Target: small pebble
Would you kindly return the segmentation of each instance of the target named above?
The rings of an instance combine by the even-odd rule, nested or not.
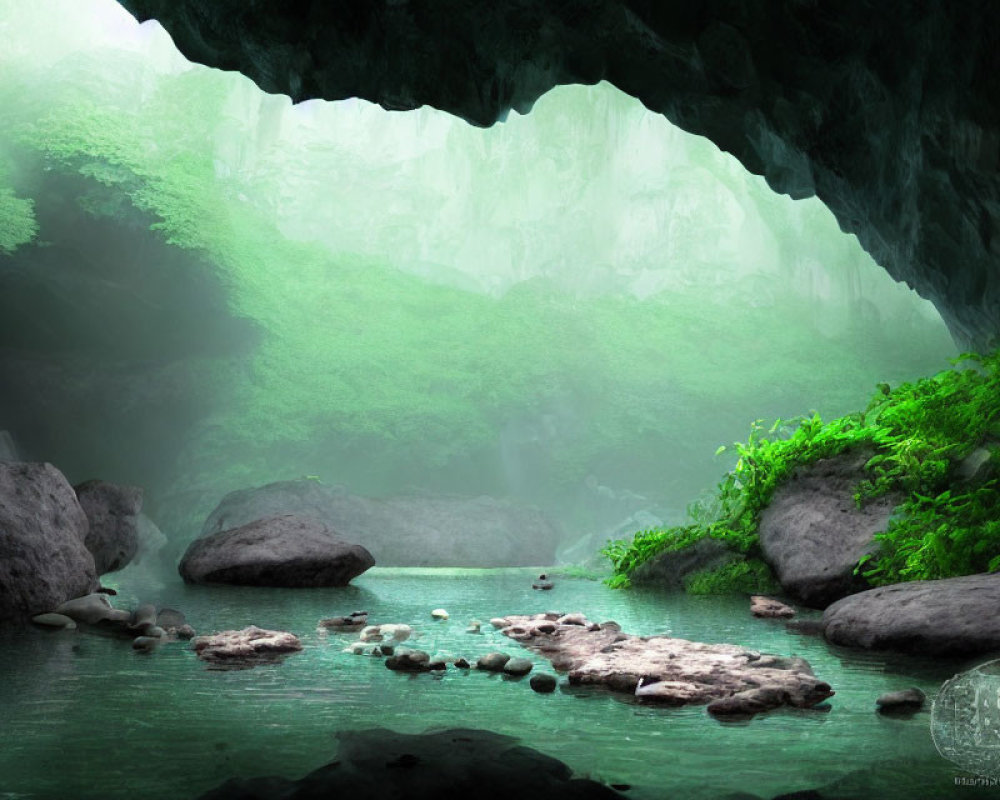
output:
[[[512,658],[505,663],[503,667],[504,673],[513,676],[522,676],[528,674],[534,666],[530,660],[523,658]]]
[[[529,683],[532,690],[539,693],[550,693],[556,690],[557,684],[557,678],[551,674],[545,673],[536,673],[530,677]]]
[[[483,671],[498,672],[503,670],[504,666],[511,658],[508,654],[493,652],[480,657],[477,661],[476,668]]]
[[[431,611],[432,618],[443,620],[447,620],[449,616],[448,612],[445,609],[439,608]]]

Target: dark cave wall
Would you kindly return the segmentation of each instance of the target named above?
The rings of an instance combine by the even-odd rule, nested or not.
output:
[[[429,104],[479,125],[491,125],[511,108],[523,112],[555,84],[610,82],[685,129],[708,137],[779,191],[797,198],[817,194],[883,267],[936,304],[959,343],[986,349],[1000,330],[1000,120],[1000,10],[992,0],[944,0],[836,3],[817,0],[560,0],[370,0],[259,2],[240,0],[118,0],[140,20],[159,19],[188,59],[244,73],[269,92],[289,94],[293,99],[362,97],[394,110]]]

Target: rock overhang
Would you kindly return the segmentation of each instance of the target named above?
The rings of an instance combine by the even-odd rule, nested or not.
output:
[[[394,110],[430,105],[482,126],[491,125],[512,109],[526,113],[540,96],[558,84],[608,81],[686,130],[708,137],[779,191],[797,197],[817,195],[887,271],[935,303],[959,343],[984,349],[995,341],[1000,322],[1000,100],[991,77],[1000,71],[994,8],[989,1],[837,5],[752,2],[653,2],[649,0],[584,0],[555,4],[474,0],[388,0],[331,4],[315,0],[265,5],[229,0],[118,0],[140,20],[157,18],[189,59],[218,68],[240,70],[267,92],[287,94],[294,100],[360,97]]]

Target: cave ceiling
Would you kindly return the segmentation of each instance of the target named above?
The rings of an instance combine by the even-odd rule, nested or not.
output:
[[[956,338],[963,345],[985,349],[1000,330],[1000,7],[992,0],[856,1],[786,0],[374,0],[119,0],[138,20],[157,19],[189,60],[246,75],[267,92],[289,95],[293,100],[363,98],[395,111],[430,105],[481,126],[492,125],[513,109],[524,114],[541,95],[556,85],[606,80],[687,131],[708,137],[779,191],[796,198],[817,195],[885,269],[935,303]]]

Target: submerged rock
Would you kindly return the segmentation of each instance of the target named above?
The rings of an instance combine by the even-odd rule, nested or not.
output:
[[[529,684],[532,690],[539,693],[551,693],[555,691],[558,682],[556,677],[548,673],[537,673],[532,675],[529,680]]]
[[[871,649],[886,649],[919,654],[943,656],[966,656],[1000,650],[1000,572],[931,581],[918,581],[881,587],[845,598],[827,608],[823,616],[824,636],[834,644]]]
[[[367,612],[352,612],[350,615],[327,618],[320,620],[319,625],[320,628],[337,632],[356,632],[363,629],[367,626],[368,618]]]
[[[479,670],[493,672],[501,672],[508,661],[511,661],[511,656],[507,654],[498,652],[492,652],[479,657],[476,663],[476,668]]]
[[[506,636],[522,630],[516,637],[523,646],[549,659],[557,671],[568,672],[570,685],[599,685],[614,691],[671,705],[720,703],[709,709],[718,714],[749,714],[784,705],[809,708],[835,694],[829,685],[815,677],[807,662],[801,659],[769,656],[734,645],[712,645],[664,636],[638,637],[623,633],[614,626],[603,627],[577,624],[557,623],[554,632],[543,632],[539,627],[552,624],[546,614],[529,616],[509,616],[502,631]]]
[[[764,596],[756,595],[751,597],[751,612],[755,617],[764,618],[789,618],[795,615],[795,609],[774,599]]]
[[[53,610],[66,600],[93,592],[98,585],[94,559],[84,544],[89,524],[72,488],[61,473],[49,463],[0,462],[0,623],[27,623],[31,617]]]
[[[889,714],[908,714],[921,710],[926,700],[926,694],[916,687],[912,688],[885,693],[876,700],[877,709],[880,713]]]
[[[777,489],[769,505],[762,513],[759,528],[760,545],[765,559],[772,567],[784,590],[810,607],[823,608],[842,597],[868,588],[867,581],[853,573],[862,556],[876,552],[875,534],[885,530],[895,507],[901,502],[901,497],[890,495],[867,501],[859,510],[853,497],[858,485],[866,476],[864,465],[873,454],[869,451],[853,451],[799,468],[786,483]]]
[[[99,480],[91,480],[73,487],[89,522],[89,528],[85,541],[86,548],[93,554],[98,575],[122,569],[134,559],[139,549],[139,515],[142,507],[143,495],[142,488],[118,485]]]
[[[297,781],[275,777],[234,779],[201,796],[201,800],[311,800],[315,798],[350,798],[354,800],[388,800],[395,797],[410,800],[432,800],[454,798],[519,798],[523,800],[607,800],[623,797],[612,789],[588,779],[573,778],[570,769],[563,763],[519,744],[515,738],[481,730],[456,729],[420,734],[403,734],[381,729],[338,732],[339,749],[335,760]]]
[[[180,564],[179,572],[187,583],[219,583],[257,586],[292,587],[342,586],[375,564],[374,559],[364,547],[344,541],[324,524],[312,519],[289,515],[262,519],[240,527],[204,536],[191,543]]]
[[[555,562],[555,550],[563,535],[559,526],[537,509],[487,497],[435,496],[405,496],[377,499],[351,494],[339,487],[326,486],[314,480],[299,480],[274,483],[227,494],[205,522],[203,536],[230,529],[267,517],[291,514],[318,520],[350,541],[362,543],[382,566],[451,566],[484,567],[545,565]]]
[[[287,632],[262,629],[256,626],[250,626],[241,630],[231,630],[195,638],[192,643],[192,647],[199,657],[212,667],[222,669],[243,669],[280,661],[285,655],[303,650],[301,642],[295,635]]]

